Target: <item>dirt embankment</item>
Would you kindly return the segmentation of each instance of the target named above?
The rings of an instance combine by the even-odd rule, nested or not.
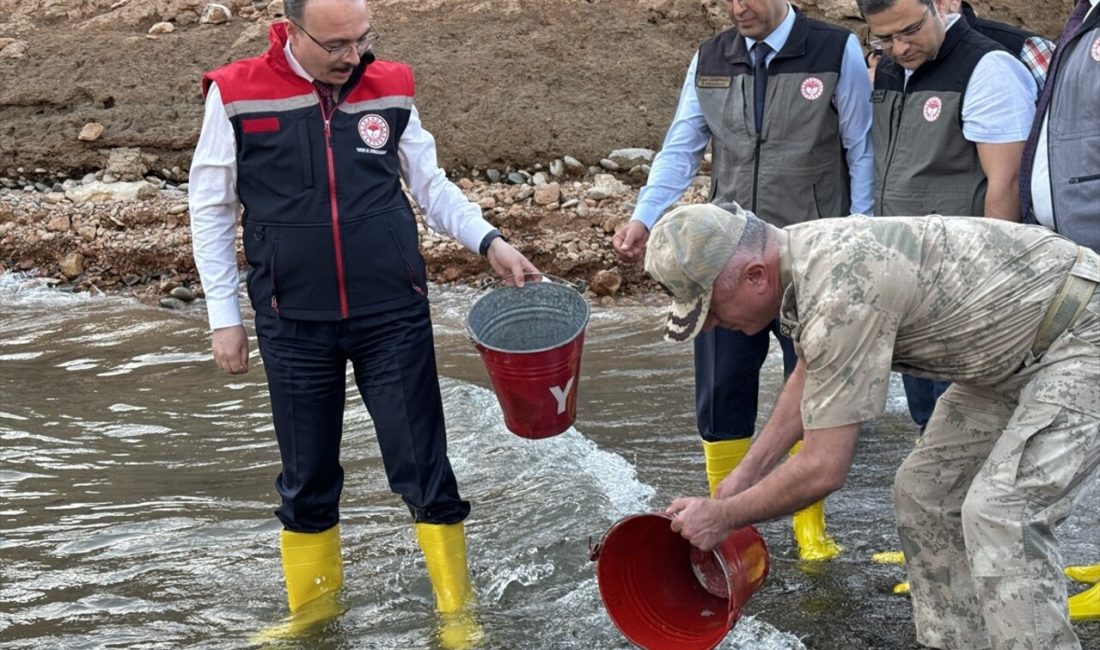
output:
[[[727,25],[723,0],[374,0],[375,22],[384,37],[378,55],[412,64],[418,82],[417,103],[427,127],[438,139],[441,166],[466,180],[468,194],[546,270],[593,283],[598,270],[611,269],[623,280],[613,295],[644,287],[638,269],[618,269],[606,246],[610,230],[627,215],[646,171],[598,167],[613,150],[626,147],[658,149],[674,108],[686,65],[698,43]],[[167,283],[196,284],[190,257],[186,212],[179,210],[202,114],[199,82],[202,72],[266,48],[267,26],[280,15],[280,0],[222,0],[229,19],[203,23],[206,0],[0,0],[0,265],[62,276],[79,286],[111,287],[126,281],[168,278]],[[112,168],[121,151],[133,174],[164,186],[154,198],[135,199],[123,205],[80,205],[66,195],[77,178]],[[1069,10],[1071,2],[975,1],[980,14],[1055,35]],[[489,183],[485,170],[527,172],[521,183],[535,190],[535,173],[568,156],[580,161],[582,167],[544,180],[559,183],[559,201],[538,204],[533,192],[507,182]],[[437,280],[464,279],[483,270],[483,263],[468,253],[434,245],[425,252]],[[863,36],[854,0],[813,0],[799,4],[809,15],[844,24]],[[627,184],[607,198],[591,198],[597,174],[612,171]],[[61,261],[75,253],[85,258],[76,277],[62,272]],[[80,135],[89,122],[102,125],[101,133]]]

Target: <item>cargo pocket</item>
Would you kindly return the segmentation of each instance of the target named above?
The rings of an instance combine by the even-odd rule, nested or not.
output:
[[[415,220],[407,208],[399,207],[369,214],[341,223],[341,233],[345,244],[344,257],[350,309],[363,309],[389,302],[404,301],[427,295],[423,259],[419,254],[417,233]]]
[[[269,304],[277,311],[276,272],[276,261],[278,249],[278,228],[270,228],[266,225],[246,222],[243,230],[244,246],[247,262],[251,269],[248,275],[247,284],[248,294],[254,305]]]

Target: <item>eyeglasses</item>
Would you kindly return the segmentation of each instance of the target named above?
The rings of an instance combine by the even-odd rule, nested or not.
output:
[[[328,53],[329,56],[335,59],[344,59],[353,49],[358,57],[361,57],[368,51],[381,39],[381,35],[371,26],[368,31],[353,43],[346,43],[335,46],[330,46],[326,45],[313,36],[303,27],[297,23],[290,21],[319,47]]]
[[[925,24],[932,9],[932,5],[928,5],[921,19],[914,24],[894,34],[872,39],[868,41],[868,45],[874,49],[885,49],[893,46],[894,41],[910,42],[921,30]]]

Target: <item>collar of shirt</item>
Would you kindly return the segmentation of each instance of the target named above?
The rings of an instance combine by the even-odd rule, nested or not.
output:
[[[315,79],[305,70],[293,55],[289,39],[288,39],[284,46],[284,54],[292,70],[299,76],[312,83]]]
[[[945,32],[958,23],[961,16],[960,14],[944,14],[943,18],[945,26]],[[905,81],[907,83],[914,70],[904,69]],[[1094,0],[1099,2],[1100,0]]]
[[[772,57],[776,53],[780,51],[785,44],[792,30],[795,19],[795,12],[790,3],[787,3],[787,13],[785,17],[777,27],[767,36],[763,39],[772,49]],[[746,47],[750,52],[757,41],[753,39],[745,37]]]

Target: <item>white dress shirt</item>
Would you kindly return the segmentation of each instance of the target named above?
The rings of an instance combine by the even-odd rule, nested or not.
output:
[[[241,324],[236,255],[236,229],[240,205],[236,190],[237,170],[235,136],[216,84],[211,84],[207,95],[202,129],[192,162],[189,180],[189,204],[194,256],[206,297],[210,329],[217,329]],[[446,232],[470,250],[477,251],[482,240],[494,227],[482,217],[480,207],[470,202],[459,188],[449,181],[437,162],[434,137],[422,127],[417,110],[413,105],[409,120],[398,145],[401,173],[410,193],[424,214],[426,225],[433,230]],[[284,48],[286,58],[296,75],[312,82],[314,78],[304,70],[294,57],[288,42]]]

